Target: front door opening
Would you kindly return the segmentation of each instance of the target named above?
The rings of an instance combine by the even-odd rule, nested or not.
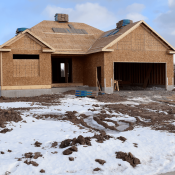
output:
[[[66,58],[52,58],[52,83],[72,83],[72,59]]]
[[[101,90],[102,90],[101,77],[101,67],[97,67],[97,86],[99,84]]]

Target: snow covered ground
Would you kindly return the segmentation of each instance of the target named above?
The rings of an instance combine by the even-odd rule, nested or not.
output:
[[[10,122],[6,127],[13,130],[4,134],[0,132],[0,151],[2,151],[6,154],[0,154],[0,175],[27,175],[33,174],[36,175],[41,174],[39,170],[44,169],[46,175],[69,175],[67,174],[78,175],[99,174],[108,175],[156,175],[175,170],[175,135],[171,133],[152,130],[147,127],[137,127],[130,131],[120,132],[106,130],[106,133],[115,137],[100,143],[96,142],[94,138],[91,141],[92,146],[84,147],[82,145],[78,145],[78,152],[74,152],[70,155],[63,155],[62,153],[66,148],[52,148],[51,144],[55,141],[59,143],[66,139],[72,139],[81,135],[85,137],[95,135],[86,128],[82,129],[68,121],[55,120],[51,119],[44,120],[34,118],[33,115],[36,114],[40,115],[45,114],[64,115],[68,111],[78,111],[77,118],[79,114],[85,114],[90,117],[85,120],[89,125],[97,128],[106,129],[93,120],[92,115],[100,113],[102,107],[105,103],[89,98],[76,98],[72,95],[68,95],[61,100],[61,104],[57,105],[47,106],[39,105],[39,103],[33,105],[31,110],[23,112],[21,116],[27,122]],[[141,163],[134,168],[127,162],[116,158],[115,152],[119,152],[117,151],[130,152],[136,157],[140,159]],[[37,167],[31,165],[24,164],[25,158],[18,162],[17,158],[22,158],[24,154],[30,152],[40,152],[43,156],[33,160],[39,164]],[[1,109],[25,107],[31,108],[31,102],[6,102],[0,104]],[[120,104],[128,104],[137,105],[142,102],[150,103],[150,99],[134,98],[136,99],[130,99]],[[124,120],[134,122],[136,118],[117,113],[110,113],[106,110],[111,115],[120,115],[120,120]],[[94,159],[102,159],[107,162],[103,165],[97,163]],[[124,142],[115,138],[120,136],[124,136],[127,140]],[[42,143],[41,147],[35,147],[34,144],[37,140]],[[98,167],[102,171],[93,171],[93,169]],[[74,157],[75,161],[69,161],[69,157]],[[94,103],[100,105],[100,107],[93,107]],[[112,120],[118,121],[119,118],[112,117]],[[91,107],[97,109],[96,111],[90,111]],[[137,143],[139,147],[135,147],[133,143]],[[112,126],[112,123],[108,122],[108,124]],[[122,130],[122,122],[120,126]],[[8,152],[8,150],[12,150],[12,152]],[[53,154],[56,150],[57,154]]]

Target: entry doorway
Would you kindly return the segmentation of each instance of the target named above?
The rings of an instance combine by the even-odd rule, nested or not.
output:
[[[100,89],[102,89],[101,80],[101,67],[97,67],[97,86],[99,83]]]
[[[52,83],[72,83],[72,59],[70,58],[52,58]]]

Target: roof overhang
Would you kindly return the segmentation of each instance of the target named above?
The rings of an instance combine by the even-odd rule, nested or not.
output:
[[[175,54],[175,51],[171,50],[168,50],[167,53],[170,54]]]
[[[12,50],[10,49],[1,49],[0,47],[0,52],[10,52]]]

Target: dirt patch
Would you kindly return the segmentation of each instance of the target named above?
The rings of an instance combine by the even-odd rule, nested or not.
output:
[[[13,130],[14,129],[10,129],[6,128],[2,130],[1,129],[0,133],[4,133],[4,134]]]
[[[97,139],[96,142],[101,143],[103,143],[105,141],[111,139],[109,138],[114,138],[112,136],[108,135],[107,136],[105,131],[101,131],[100,134],[96,134],[91,138],[96,138]]]
[[[73,157],[69,157],[70,162],[71,161],[74,161],[74,158]]]
[[[73,152],[77,152],[78,150],[79,149],[75,146],[73,146],[69,148],[64,151],[63,150],[63,155],[69,155],[73,153]]]
[[[13,151],[8,149],[8,152],[12,152]]]
[[[12,122],[12,121],[14,122],[18,122],[22,120],[22,119],[19,112],[15,112],[14,109],[7,109],[9,110],[0,109],[0,127],[5,128],[5,126],[7,123],[8,122]],[[4,130],[7,131],[8,133],[8,130]]]
[[[97,117],[93,117],[93,118],[97,123],[101,125],[107,129],[115,130],[118,131],[114,126],[110,126],[106,123],[101,120]]]
[[[104,165],[102,164],[106,163],[106,161],[101,159],[95,159],[96,163],[97,161],[98,163]]]
[[[117,95],[119,94],[107,94],[103,95],[100,95],[95,98],[98,100],[98,101],[107,103],[110,102],[111,103],[116,102],[120,102],[125,100],[125,98],[122,98],[124,97]]]
[[[30,97],[17,97],[19,98],[15,97],[11,98],[2,97],[0,98],[0,102],[35,102],[32,104],[36,104],[39,103],[40,105],[49,106],[53,105],[60,104],[60,103],[59,99],[62,98],[66,97],[65,96],[64,94],[45,94],[45,95]]]
[[[3,154],[5,154],[2,150],[0,153]]]
[[[41,169],[40,172],[41,173],[45,173],[45,170]]]
[[[67,91],[62,93],[62,94],[67,95],[75,95],[75,90],[71,90]]]
[[[36,159],[43,156],[42,155],[40,152],[34,152],[36,153],[28,152],[30,153],[25,153],[24,156],[24,158],[31,158],[29,159],[33,158]]]
[[[56,141],[52,143],[51,147],[55,147],[54,148],[58,145],[58,141],[57,143]]]
[[[30,161],[26,160],[23,162],[26,163],[28,165],[32,164],[34,166],[38,166],[39,164],[34,161]]]
[[[34,143],[35,147],[39,147],[43,144],[41,143],[37,141]]]
[[[117,139],[122,140],[120,141],[125,142],[127,139],[125,137],[119,136],[121,137],[117,137]]]
[[[139,159],[134,157],[132,154],[133,153],[128,152],[130,153],[120,152],[116,152],[116,158],[121,159],[124,161],[128,161],[126,162],[130,163],[130,165],[134,167],[139,164],[141,164],[140,160]]]
[[[93,169],[93,171],[100,171],[102,169],[98,168],[94,168],[96,169]]]
[[[61,142],[60,147],[60,148],[64,148],[70,146],[74,146],[79,144],[82,145],[86,145],[91,146],[90,137],[84,137],[81,135],[80,134],[77,138],[69,139],[67,139]]]

